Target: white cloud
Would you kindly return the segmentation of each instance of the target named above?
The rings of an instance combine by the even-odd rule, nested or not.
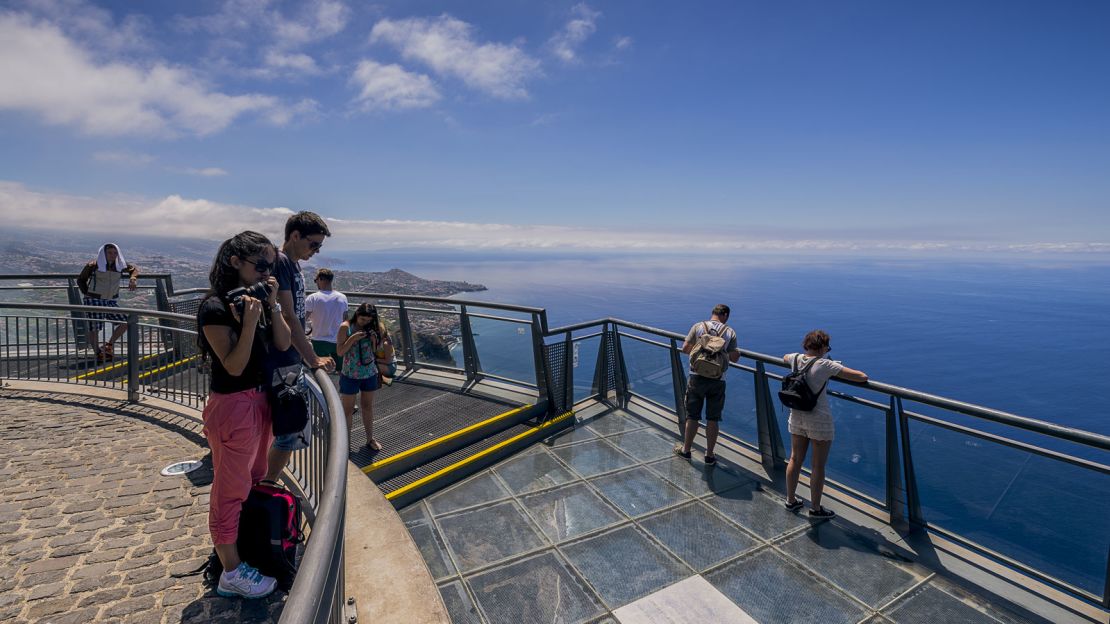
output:
[[[613,45],[616,50],[624,50],[632,46],[633,40],[630,36],[616,36],[613,41]]]
[[[73,125],[89,135],[139,135],[172,136],[180,134],[207,135],[224,129],[236,119],[247,113],[260,113],[273,123],[286,123],[294,114],[275,97],[257,94],[230,95],[214,90],[184,69],[157,62],[146,67],[120,62],[99,62],[52,25],[33,21],[28,15],[0,14],[0,108],[34,113],[52,125]]]
[[[719,231],[625,228],[616,237],[611,229],[538,224],[530,225],[418,220],[358,220],[327,218],[334,235],[328,244],[329,249],[365,251],[401,247],[441,249],[445,247],[490,250],[538,250],[690,253],[693,248],[722,255],[750,252],[939,253],[968,252],[1110,254],[1110,242],[979,243],[972,241],[855,240],[791,239],[757,236],[745,238]],[[128,233],[182,238],[221,239],[250,228],[280,238],[285,220],[294,211],[283,207],[261,208],[172,195],[159,199],[128,196],[90,197],[53,192],[34,191],[17,182],[0,181],[0,220],[19,223],[24,215],[34,214],[36,228],[69,231],[78,223],[87,232],[114,232],[118,227],[120,215],[126,215]]]
[[[236,67],[231,69],[258,78],[275,78],[280,76],[317,75],[324,72],[314,58],[300,49],[334,36],[343,31],[349,22],[351,11],[344,3],[336,0],[320,0],[294,4],[297,9],[287,14],[267,0],[226,0],[217,13],[196,17],[177,17],[176,22],[181,29],[189,33],[204,31],[222,38],[215,43],[216,47],[241,50],[247,47],[243,40],[243,33],[262,33],[266,40],[260,57],[261,66],[251,69]]]
[[[167,170],[176,173],[206,177],[217,177],[229,175],[227,171],[221,168],[215,167],[208,167],[204,168],[167,168]]]
[[[275,50],[270,50],[265,54],[264,61],[267,68],[271,70],[290,70],[294,72],[309,75],[313,75],[321,73],[321,71],[315,60],[311,56],[301,53],[286,53]]]
[[[403,58],[424,63],[438,75],[456,78],[471,88],[502,99],[519,99],[529,97],[524,82],[540,74],[540,63],[517,46],[497,43],[480,43],[475,40],[474,28],[470,24],[446,15],[435,18],[412,18],[397,20],[384,19],[375,24],[370,35],[370,42],[390,44],[399,50]]]
[[[124,151],[97,151],[92,156],[94,161],[134,167],[139,167],[147,165],[155,161],[155,157],[149,154],[128,152]]]
[[[153,46],[147,34],[149,27],[148,18],[129,14],[116,23],[110,11],[93,5],[83,0],[17,0],[10,5],[28,14],[49,21],[74,40],[82,42],[91,49],[111,53],[150,50]]]
[[[363,60],[358,65],[349,81],[362,89],[355,101],[365,110],[397,110],[429,107],[438,102],[441,96],[430,78],[426,75],[408,72],[397,64],[383,65],[371,60]]]
[[[548,46],[553,55],[565,63],[571,64],[579,62],[578,49],[597,29],[597,21],[601,13],[592,9],[584,3],[579,3],[571,9],[572,18],[565,24],[563,28],[549,39]]]
[[[118,232],[120,218],[126,218],[128,232],[178,238],[222,239],[247,229],[254,229],[275,236],[281,233],[286,218],[294,212],[286,208],[260,208],[184,198],[178,195],[171,195],[159,200],[131,196],[91,197],[51,192],[31,191],[20,183],[0,181],[0,215],[5,219],[18,219],[20,215],[35,214],[34,222],[27,225],[42,229],[73,230],[76,223],[89,232]]]
[[[190,33],[200,31],[222,36],[235,36],[244,31],[266,32],[273,40],[273,45],[285,50],[316,42],[334,36],[346,28],[351,12],[345,4],[336,0],[316,0],[312,2],[294,3],[300,10],[294,15],[286,15],[269,0],[226,0],[217,13],[194,17],[178,16],[175,21],[182,30]]]

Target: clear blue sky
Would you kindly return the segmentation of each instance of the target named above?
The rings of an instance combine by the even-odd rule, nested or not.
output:
[[[396,230],[369,228],[404,242],[480,245],[484,233],[441,234],[441,222],[520,225],[513,236],[559,239],[559,231],[529,226],[636,227],[648,245],[704,228],[723,239],[953,241],[996,243],[1110,243],[1110,3],[1098,1],[1020,2],[565,2],[265,2],[261,1],[113,3],[14,0],[0,10],[0,212],[22,214],[48,206],[57,220],[71,211],[182,211],[182,220],[212,219],[226,209],[248,224],[251,209],[311,209],[332,218],[429,222]]]

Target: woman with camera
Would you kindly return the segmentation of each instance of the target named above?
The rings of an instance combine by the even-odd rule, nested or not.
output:
[[[352,318],[340,325],[337,335],[337,353],[342,359],[339,389],[349,430],[352,424],[355,398],[359,397],[360,411],[366,435],[366,446],[372,451],[381,451],[381,445],[373,436],[373,394],[381,385],[381,375],[378,368],[378,358],[392,358],[393,348],[386,328],[373,304],[363,302],[355,311]]]
[[[211,364],[209,396],[203,412],[204,432],[211,448],[214,475],[210,495],[209,526],[216,552],[224,568],[217,587],[219,595],[260,598],[272,592],[277,582],[240,559],[236,545],[240,510],[253,485],[266,475],[267,453],[272,440],[270,408],[267,398],[267,355],[289,349],[292,337],[277,302],[277,282],[271,274],[276,258],[275,246],[261,233],[245,231],[223,242],[214,261],[209,278],[211,287],[201,304],[197,315],[198,341],[203,358]]]

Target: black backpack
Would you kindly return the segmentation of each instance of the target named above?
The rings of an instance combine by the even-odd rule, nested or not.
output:
[[[777,395],[784,406],[801,411],[812,411],[815,407],[819,397],[826,387],[828,381],[816,392],[812,391],[806,379],[806,373],[819,358],[814,356],[801,370],[797,367],[800,356],[795,356],[790,373],[782,378],[782,388]]]
[[[254,486],[243,505],[240,517],[237,544],[240,558],[267,576],[273,576],[277,581],[277,586],[284,591],[290,591],[297,571],[297,547],[303,540],[300,523],[301,519],[300,501],[296,496],[283,488],[258,484]],[[170,575],[176,578],[203,574],[203,584],[210,588],[215,588],[223,571],[222,563],[213,548],[207,561],[197,569],[189,572]]]

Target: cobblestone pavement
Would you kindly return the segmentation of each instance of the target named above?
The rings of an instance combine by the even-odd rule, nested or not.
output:
[[[105,399],[0,389],[0,622],[72,623],[97,622],[173,623],[180,622],[276,622],[285,597],[279,592],[266,600],[225,599],[202,587],[201,577],[172,578],[170,574],[197,569],[211,551],[207,522],[210,470],[201,469],[187,476],[163,477],[158,471],[174,461],[202,458],[207,452],[199,422],[146,406]]]

